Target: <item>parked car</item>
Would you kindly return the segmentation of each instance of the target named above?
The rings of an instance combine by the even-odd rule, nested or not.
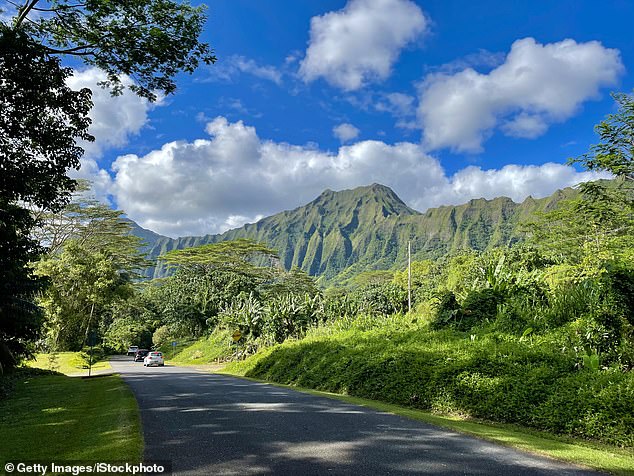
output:
[[[134,357],[134,361],[136,362],[140,362],[144,361],[144,359],[148,354],[150,351],[146,349],[138,349]]]
[[[128,348],[127,355],[130,356],[135,356],[136,352],[139,350],[138,346],[131,346]]]
[[[144,362],[144,366],[149,366],[147,367],[154,365],[160,366],[164,366],[164,360],[163,355],[161,352],[151,351],[145,357],[143,361]]]

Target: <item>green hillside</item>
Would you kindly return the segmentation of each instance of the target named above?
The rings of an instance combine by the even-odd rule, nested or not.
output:
[[[239,238],[248,238],[265,243],[278,252],[286,269],[296,266],[314,276],[320,276],[323,282],[331,282],[367,269],[389,269],[406,261],[407,241],[411,243],[415,259],[434,258],[461,249],[485,250],[496,246],[509,244],[522,238],[517,226],[536,210],[550,209],[563,199],[577,193],[569,188],[542,199],[528,198],[520,204],[502,196],[491,200],[479,199],[457,206],[446,206],[430,209],[424,214],[410,208],[388,187],[378,184],[336,192],[328,190],[306,205],[265,218],[257,222],[221,234],[173,239],[154,234],[139,227],[135,232],[146,241],[150,260],[168,251]],[[166,275],[166,268],[161,264],[147,271],[150,278]]]

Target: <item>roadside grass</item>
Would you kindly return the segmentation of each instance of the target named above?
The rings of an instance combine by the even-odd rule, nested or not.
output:
[[[84,362],[78,352],[59,352],[53,354],[37,353],[35,360],[27,361],[26,363],[28,367],[56,371],[68,375],[87,375],[89,369],[83,368]],[[93,362],[92,367],[92,372],[112,369],[109,363],[106,359],[101,361]]]
[[[0,399],[0,468],[7,462],[66,462],[71,460],[86,462],[140,462],[142,458],[143,444],[138,406],[132,392],[119,376],[115,375],[89,379],[73,378],[59,374],[43,375],[34,375],[32,371],[25,369],[12,376],[16,383],[8,398]]]
[[[161,350],[169,361],[181,365],[202,365],[212,363],[231,354],[234,350],[226,343],[231,342],[230,332],[217,330],[208,337],[204,337],[198,340],[191,340],[178,343],[175,349],[168,344],[161,346]]]
[[[398,329],[385,326],[368,330],[345,330],[326,335],[311,335],[301,340],[289,341],[261,351],[243,361],[228,364],[227,370],[236,374],[300,387],[370,399],[439,414],[464,416],[479,420],[515,424],[554,434],[625,448],[634,448],[634,374],[612,367],[596,371],[575,367],[575,356],[562,352],[557,338],[549,335],[527,342],[499,333],[468,334],[449,330],[437,331],[422,328]]]
[[[329,398],[348,403],[364,406],[378,411],[390,413],[471,435],[485,440],[578,465],[621,476],[634,476],[634,448],[619,448],[599,443],[563,437],[515,425],[481,421],[455,416],[448,416],[357,397],[287,385],[243,376],[227,368],[216,372],[258,382],[266,382],[274,386],[291,389],[317,396]]]

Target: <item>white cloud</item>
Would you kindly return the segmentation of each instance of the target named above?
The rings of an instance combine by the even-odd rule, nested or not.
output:
[[[539,44],[531,37],[514,42],[505,62],[486,74],[482,74],[469,67],[455,73],[436,73],[428,75],[421,85],[418,112],[418,122],[423,131],[423,143],[430,149],[448,148],[460,152],[480,152],[484,141],[500,126],[504,134],[516,137],[534,138],[544,133],[552,123],[564,121],[574,115],[584,101],[597,98],[601,87],[614,85],[624,70],[618,50],[606,48],[596,41],[580,43],[567,39],[557,43]]]
[[[348,123],[343,123],[333,128],[333,133],[336,138],[342,143],[348,142],[358,137],[360,130],[353,125]]]
[[[398,118],[403,118],[413,116],[415,115],[415,109],[414,104],[415,98],[406,94],[395,92],[397,93],[390,93],[386,94],[375,104],[375,108],[379,111],[383,112],[387,112]]]
[[[529,195],[537,197],[545,196],[557,189],[596,177],[594,173],[579,173],[569,166],[549,163],[539,166],[524,166],[510,165],[498,170],[485,170],[471,166],[449,177],[437,159],[425,153],[421,145],[405,142],[391,145],[378,141],[364,141],[342,147],[335,153],[321,151],[313,145],[300,146],[263,140],[258,137],[255,129],[240,122],[230,123],[225,117],[218,117],[207,124],[206,130],[212,137],[191,142],[180,141],[168,143],[144,156],[130,155],[118,157],[113,166],[115,177],[111,190],[118,206],[142,226],[170,236],[196,235],[220,232],[280,211],[297,207],[310,201],[327,188],[338,190],[379,182],[391,187],[408,204],[421,211],[445,204],[460,204],[472,198],[493,198],[504,194],[519,202]]]
[[[440,201],[456,205],[474,198],[482,198],[491,199],[501,196],[506,196],[517,202],[521,202],[530,195],[536,198],[546,197],[558,189],[573,186],[581,182],[593,180],[600,178],[609,178],[609,174],[590,172],[577,172],[574,168],[561,164],[549,162],[538,166],[534,165],[507,165],[500,169],[483,170],[479,167],[471,166],[459,171],[451,177],[448,188],[443,193]]]
[[[310,38],[305,57],[301,63],[299,74],[307,83],[321,77],[331,84],[348,91],[359,89],[369,81],[386,79],[389,75],[393,64],[404,47],[418,38],[426,31],[429,22],[419,7],[410,0],[350,0],[342,10],[311,18]]]
[[[95,143],[82,143],[88,158],[98,158],[108,148],[125,146],[131,136],[138,134],[143,127],[148,123],[148,112],[154,106],[148,101],[138,96],[126,88],[120,96],[112,96],[109,89],[104,89],[97,84],[101,81],[106,80],[106,74],[96,68],[90,68],[82,71],[75,71],[73,76],[67,80],[67,84],[73,89],[88,88],[92,90],[92,98],[93,106],[89,114],[92,121],[89,131],[95,138]],[[133,83],[129,78],[123,77],[123,85],[128,86]],[[155,103],[161,104],[161,98]]]
[[[126,89],[121,96],[111,96],[110,90],[99,87],[98,82],[106,80],[106,75],[100,70],[95,67],[80,71],[75,71],[72,77],[67,79],[68,86],[75,90],[86,88],[91,89],[93,106],[89,113],[92,122],[88,130],[95,138],[94,142],[80,141],[80,146],[84,148],[85,153],[81,161],[81,169],[69,171],[70,176],[91,181],[93,185],[93,192],[98,199],[109,203],[109,191],[112,186],[112,180],[107,171],[99,168],[98,161],[106,149],[125,146],[128,142],[130,137],[139,133],[149,122],[148,113],[154,106],[162,103],[161,95],[154,104]],[[133,83],[129,78],[123,77],[123,85],[128,86]]]
[[[235,77],[241,73],[245,73],[274,83],[278,85],[282,85],[282,74],[280,70],[273,66],[269,65],[260,65],[255,60],[239,55],[231,55],[225,61],[220,61],[208,69],[210,75],[209,80],[217,80],[231,82]]]

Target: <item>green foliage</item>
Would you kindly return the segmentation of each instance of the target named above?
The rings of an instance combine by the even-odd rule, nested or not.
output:
[[[247,239],[239,239],[232,241],[226,241],[189,248],[173,250],[161,256],[161,260],[169,264],[178,265],[201,266],[211,269],[264,277],[269,277],[272,271],[270,266],[264,267],[256,266],[253,261],[267,259],[271,263],[279,258],[276,252],[264,245]]]
[[[144,294],[149,306],[153,309],[160,322],[169,326],[174,336],[200,336],[209,328],[217,325],[217,317],[222,307],[229,303],[241,293],[257,293],[257,279],[253,276],[226,271],[210,270],[200,266],[180,267],[174,275],[145,290]]]
[[[320,291],[316,284],[315,279],[299,268],[294,267],[289,271],[280,271],[274,278],[273,283],[265,283],[262,287],[262,292],[267,295],[286,294],[292,293],[302,295],[307,294],[312,297],[320,293]]]
[[[230,371],[287,384],[369,398],[418,408],[519,424],[557,433],[603,441],[607,443],[626,446],[634,446],[634,375],[612,369],[575,371],[575,356],[540,338],[533,344],[496,333],[479,335],[474,340],[452,331],[431,331],[424,327],[404,329],[402,319],[396,327],[375,319],[378,324],[368,330],[354,328],[316,336],[297,342],[288,342],[261,353],[242,363],[231,365]]]
[[[36,267],[37,274],[49,280],[49,286],[39,299],[40,305],[46,310],[49,346],[54,350],[79,350],[85,343],[90,329],[99,329],[102,321],[107,318],[114,303],[128,299],[133,293],[128,277],[122,273],[106,252],[89,251],[71,240],[59,256],[52,256],[39,262]]]
[[[123,212],[119,210],[113,210],[108,205],[101,203],[90,195],[90,182],[83,180],[78,180],[77,190],[73,195],[70,203],[57,212],[48,211],[33,207],[32,211],[38,220],[38,226],[32,230],[31,234],[41,243],[46,246],[48,254],[57,254],[62,250],[66,242],[71,240],[88,249],[101,250],[106,251],[122,272],[129,274],[133,277],[139,277],[139,271],[151,263],[144,259],[141,249],[141,239],[131,233],[132,229],[132,222],[123,216]]]
[[[461,306],[461,311],[462,319],[456,324],[456,328],[462,330],[467,330],[476,325],[496,318],[498,306],[503,303],[505,298],[504,294],[495,288],[486,288],[476,291],[471,291],[467,296]]]
[[[115,353],[125,353],[131,345],[136,345],[142,348],[150,349],[152,342],[152,332],[146,324],[132,317],[127,317],[114,320],[108,328],[103,337],[103,345]]]
[[[320,321],[323,313],[323,309],[321,299],[318,295],[312,298],[308,295],[301,296],[293,294],[287,294],[278,296],[266,302],[265,317],[262,332],[265,338],[269,339],[276,343],[280,343],[290,337],[299,338],[303,337],[310,326],[315,324]]]
[[[7,368],[11,367],[24,357],[28,357],[32,351],[32,344],[40,335],[43,322],[43,313],[34,303],[35,297],[43,285],[43,281],[35,276],[29,262],[37,258],[41,249],[37,243],[28,237],[33,221],[27,210],[0,199],[0,268],[0,327],[0,374]]]
[[[620,93],[613,93],[612,96],[618,106],[618,112],[608,115],[605,120],[599,123],[595,128],[601,142],[591,146],[589,152],[575,159],[570,159],[570,162],[579,163],[589,170],[606,170],[619,177],[634,181],[634,161],[632,145],[634,141],[634,100],[631,95]]]
[[[431,321],[431,325],[433,329],[440,329],[451,326],[454,322],[459,322],[462,316],[461,313],[461,307],[456,298],[455,294],[451,291],[441,291],[435,296],[434,303],[434,315]]]
[[[152,343],[155,348],[161,347],[172,341],[172,336],[171,331],[169,327],[164,324],[155,330],[152,336]]]
[[[29,347],[39,336],[42,324],[41,314],[34,302],[34,296],[41,288],[43,282],[34,276],[27,262],[35,260],[42,250],[37,242],[29,236],[37,222],[23,206],[28,203],[51,210],[59,209],[64,203],[75,183],[65,175],[68,168],[77,167],[83,150],[74,142],[78,139],[92,140],[87,131],[90,122],[87,116],[91,106],[90,93],[87,89],[76,92],[65,86],[72,69],[62,68],[58,59],[51,58],[23,32],[10,30],[0,22],[0,111],[0,213],[0,280],[3,284],[0,288],[0,367],[14,364],[16,360],[29,354]]]
[[[607,277],[615,307],[623,311],[623,316],[630,324],[634,326],[634,270],[621,266],[617,266],[608,270]]]
[[[95,66],[107,73],[107,85],[112,86],[114,93],[120,92],[124,85],[123,74],[135,78],[136,84],[127,86],[141,96],[155,101],[157,90],[169,94],[175,90],[174,76],[181,71],[192,73],[201,61],[208,64],[216,61],[207,44],[199,42],[205,19],[202,7],[192,7],[186,2],[143,0],[116,2],[97,0],[80,3],[64,0],[48,3],[44,6],[39,6],[37,0],[22,5],[10,24],[13,32],[26,32],[49,55],[71,55],[82,59],[86,64]]]
[[[372,285],[379,285],[384,284],[390,281],[395,277],[393,272],[386,270],[367,270],[353,276],[349,281],[348,288],[355,289],[363,288]]]
[[[356,291],[354,296],[358,303],[359,307],[359,312],[380,315],[388,315],[405,312],[407,309],[407,291],[396,284],[391,282],[381,283],[370,284]]]
[[[72,74],[72,68],[61,68],[59,58],[50,57],[44,48],[33,41],[24,31],[11,29],[0,23],[0,49],[3,53],[0,57],[0,108],[3,112],[0,118],[0,162],[3,173],[0,179],[1,198],[9,203],[26,202],[50,210],[57,210],[64,205],[74,187],[74,181],[65,175],[68,169],[79,167],[83,149],[76,144],[76,140],[94,140],[88,133],[89,120],[88,113],[92,106],[90,90],[73,91],[65,83]]]
[[[350,318],[356,316],[360,311],[359,302],[351,296],[344,292],[340,293],[330,293],[326,295],[323,301],[324,312],[323,319],[325,321],[333,321],[344,318]]]
[[[230,331],[239,330],[242,334],[244,339],[256,339],[262,334],[264,323],[264,316],[265,312],[264,305],[257,299],[253,293],[241,293],[230,302],[226,304],[219,313],[218,321],[220,327]]]
[[[442,273],[441,267],[435,262],[431,260],[425,260],[421,261],[413,261],[411,264],[411,277],[412,299],[414,304],[418,303],[422,303],[433,298],[435,289]],[[408,284],[408,271],[406,269],[402,271],[397,271],[394,275],[393,282],[402,288],[407,290]]]

